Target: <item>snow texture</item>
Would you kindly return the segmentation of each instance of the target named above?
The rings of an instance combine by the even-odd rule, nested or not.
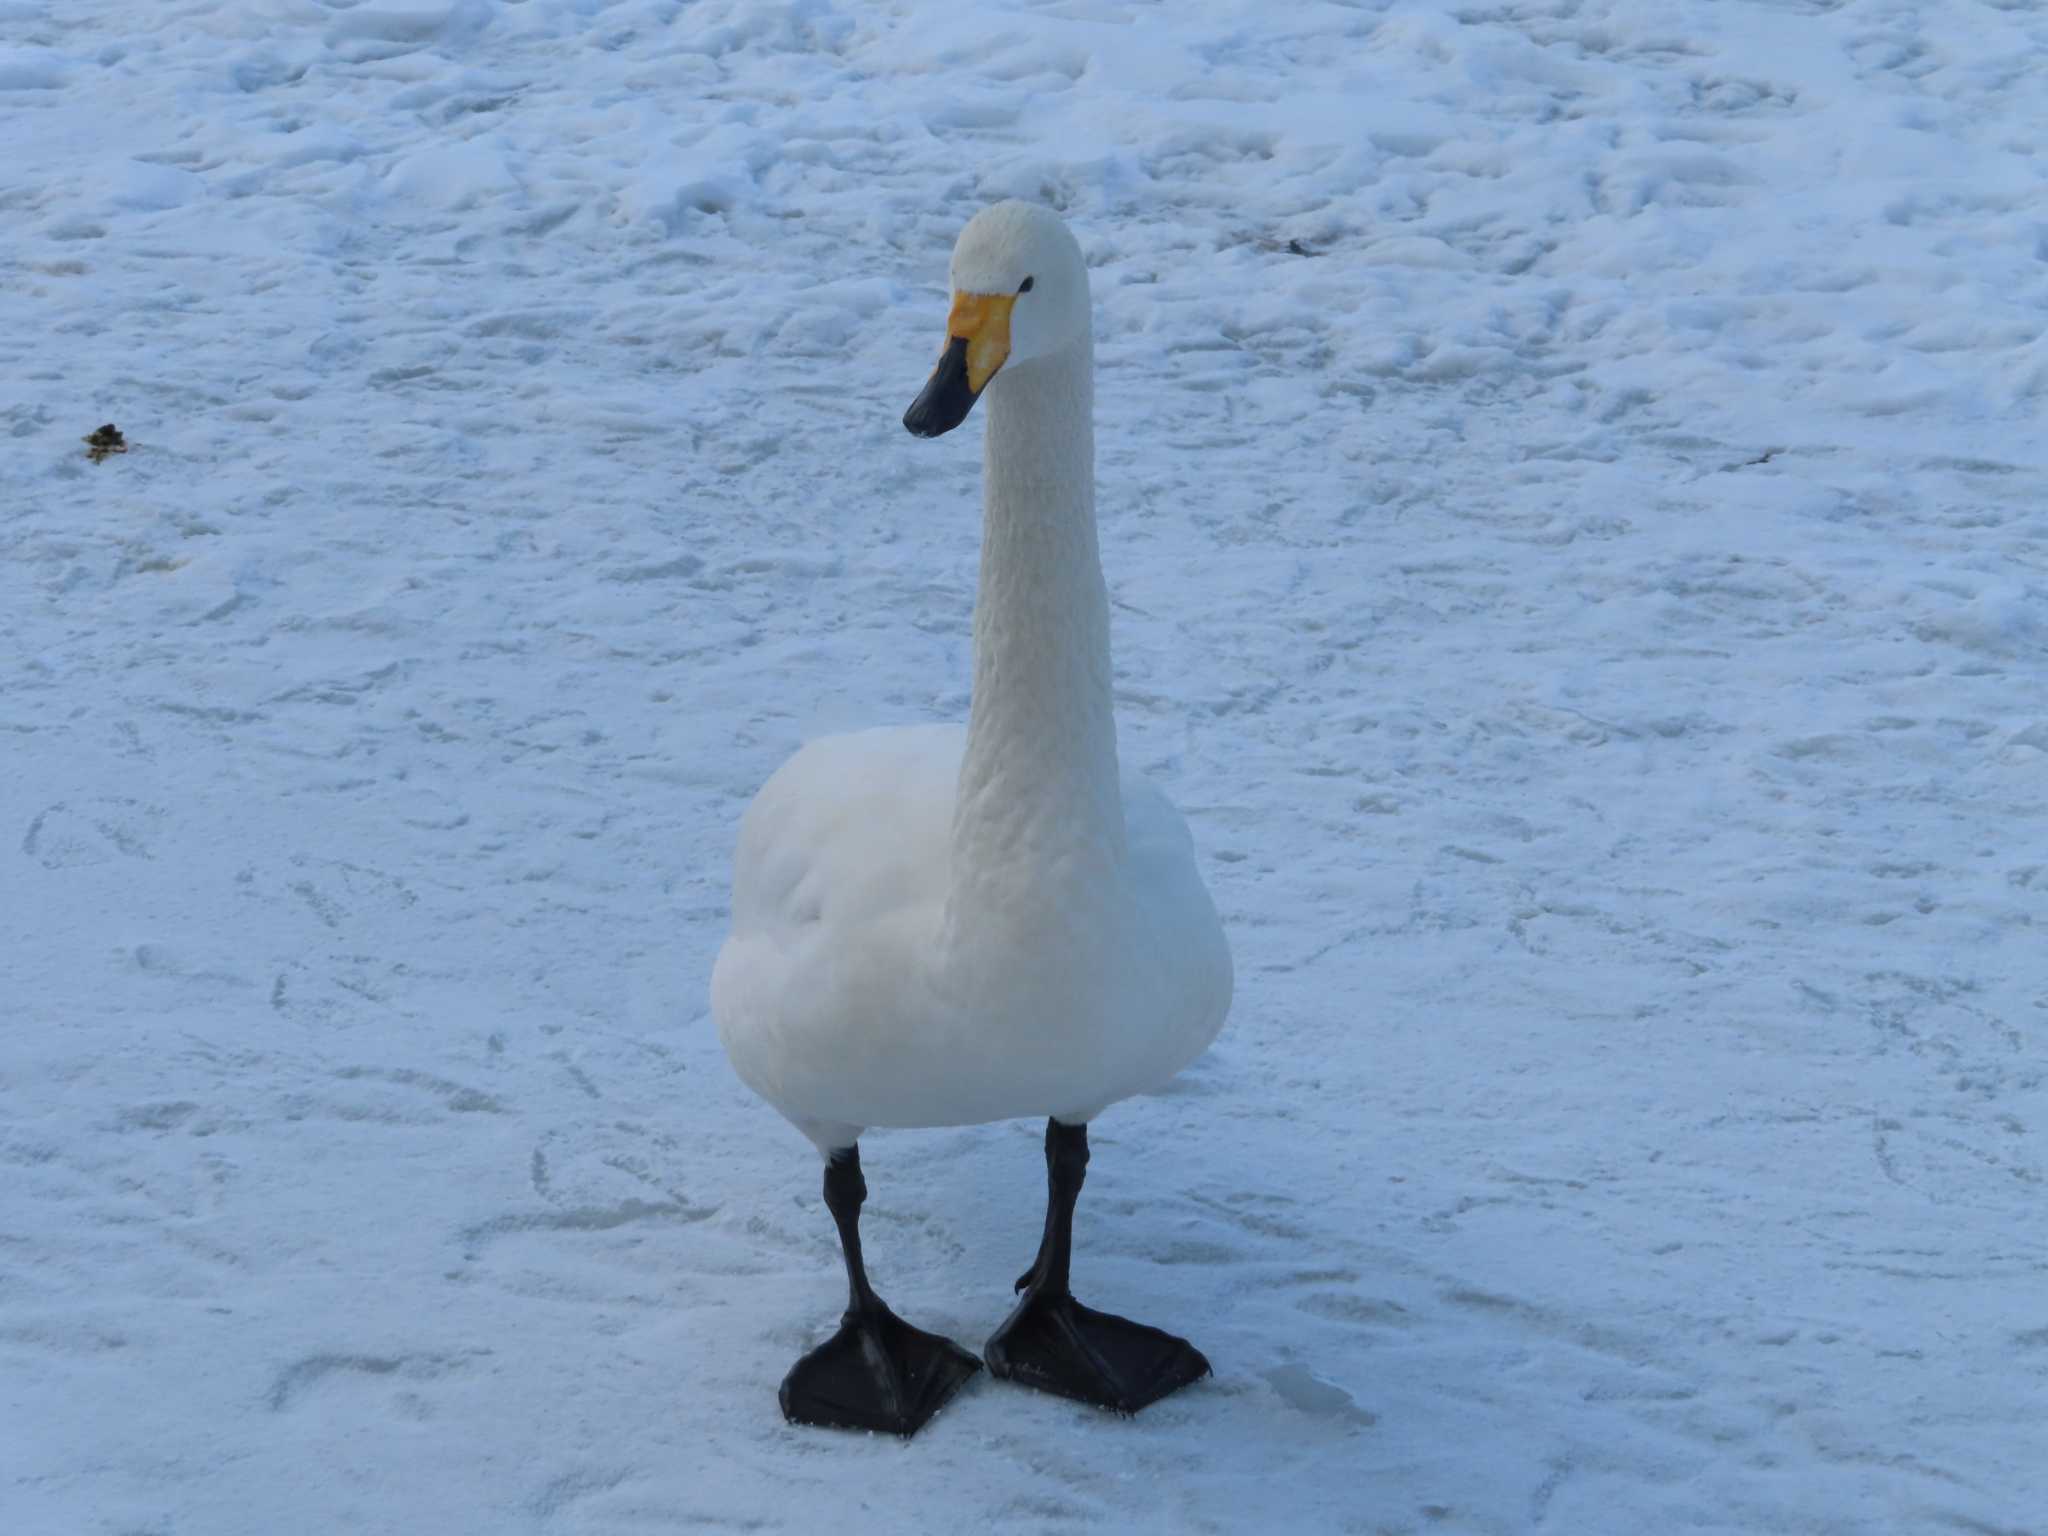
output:
[[[0,1527],[12,1536],[649,1531],[2048,1532],[2048,142],[2048,16],[2019,0],[1476,0],[1470,4],[1088,0],[0,0]],[[1129,1423],[981,1379],[911,1444],[785,1426],[773,1386],[844,1299],[814,1153],[730,1075],[706,1015],[739,811],[786,753],[827,728],[963,717],[978,524],[978,432],[917,443],[897,423],[938,347],[950,240],[977,206],[1016,194],[1063,209],[1092,261],[1100,342],[1101,495],[1124,753],[1187,808],[1239,960],[1239,1004],[1222,1040],[1171,1090],[1103,1116],[1078,1224],[1083,1299],[1188,1333],[1217,1376]],[[869,1261],[904,1315],[975,1345],[1002,1319],[1041,1220],[1039,1125],[870,1136]],[[90,464],[79,438],[108,420],[132,451]]]

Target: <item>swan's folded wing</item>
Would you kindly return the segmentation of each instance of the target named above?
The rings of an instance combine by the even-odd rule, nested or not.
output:
[[[964,734],[958,725],[885,728],[820,738],[795,753],[758,793],[742,823],[734,871],[733,920],[735,932],[872,919],[893,911],[943,903],[947,882],[949,834]]]
[[[1160,789],[1128,769],[1122,776],[1128,855],[1136,908],[1150,937],[1160,995],[1172,997],[1166,1011],[1185,1024],[1191,1044],[1188,1060],[1216,1036],[1228,1013],[1234,989],[1234,969],[1228,943],[1200,869],[1193,837],[1184,817]]]

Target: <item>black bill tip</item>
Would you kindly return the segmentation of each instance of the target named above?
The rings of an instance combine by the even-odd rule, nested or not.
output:
[[[939,436],[960,425],[972,409],[978,394],[969,387],[967,363],[968,340],[963,337],[952,337],[926,385],[905,413],[903,423],[912,435],[928,438]]]

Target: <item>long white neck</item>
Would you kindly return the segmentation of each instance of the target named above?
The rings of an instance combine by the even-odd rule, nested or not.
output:
[[[1079,344],[999,375],[986,397],[984,530],[974,628],[974,675],[970,721],[953,826],[952,885],[954,919],[971,921],[975,907],[1057,904],[1099,882],[1124,855],[1124,827],[1113,720],[1107,596],[1099,555],[1094,507],[1093,346],[1085,336]]]

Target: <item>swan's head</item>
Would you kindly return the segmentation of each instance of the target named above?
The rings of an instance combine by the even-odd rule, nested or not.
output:
[[[1087,270],[1078,244],[1059,217],[1048,209],[1013,199],[984,209],[969,222],[956,242],[951,263],[953,298],[944,350],[930,380],[904,416],[904,425],[914,435],[933,438],[958,426],[997,373],[1064,350],[1087,338],[1091,319]]]

